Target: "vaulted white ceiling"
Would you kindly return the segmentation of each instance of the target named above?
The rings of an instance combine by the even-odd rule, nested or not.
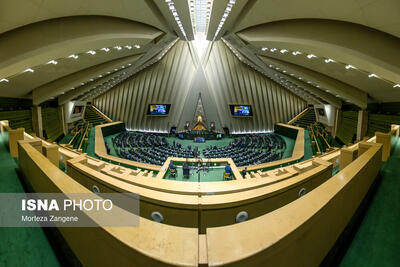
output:
[[[177,40],[191,41],[196,38],[192,23],[196,4],[206,5],[207,30],[206,38],[210,41],[223,39],[241,61],[312,103],[330,103],[338,107],[343,103],[352,103],[364,109],[368,102],[400,102],[400,0],[338,0],[334,1],[296,0],[151,0],[136,1],[116,0],[72,0],[68,1],[52,0],[33,1],[29,0],[0,1],[0,97],[31,97],[36,105],[52,98],[58,98],[60,104],[73,99],[90,99],[108,90],[129,77],[160,60]]]

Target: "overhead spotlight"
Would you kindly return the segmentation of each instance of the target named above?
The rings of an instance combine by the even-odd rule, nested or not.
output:
[[[261,48],[262,51],[267,51],[269,49],[266,47]]]
[[[106,48],[101,48],[100,50],[107,52],[111,51],[109,50],[111,49],[104,47]]]
[[[346,65],[345,68],[348,69],[358,69],[354,66],[349,64],[350,65]]]
[[[123,48],[120,46],[114,46],[114,49],[121,50]]]
[[[23,71],[24,73],[27,72],[34,72],[34,70],[30,68],[27,69]]]
[[[272,52],[274,52],[278,49],[276,48],[271,48],[270,51]]]
[[[372,73],[368,75],[369,78],[376,77],[374,78],[379,78],[379,76],[373,73]]]
[[[47,62],[47,64],[54,64],[55,65],[59,63],[55,60],[50,60],[52,61]]]
[[[281,49],[280,52],[281,53],[283,54],[288,52],[289,51],[285,49]]]
[[[73,54],[69,56],[68,57],[68,58],[72,58],[77,59],[78,57],[78,55]]]
[[[309,54],[308,53],[307,58],[312,59],[310,58],[314,58],[318,57],[313,54]]]
[[[126,45],[125,48],[130,49],[128,50],[132,49],[132,46],[128,45]]]
[[[93,50],[90,50],[85,53],[89,54],[94,55],[97,53]]]
[[[1,80],[0,78],[0,82],[9,82],[9,80],[4,78],[2,78]]]
[[[324,63],[336,62],[332,59],[329,58],[324,60],[326,62]]]
[[[303,54],[299,51],[295,51],[291,53],[296,56],[296,55]]]
[[[400,84],[397,84],[393,86],[393,88],[400,87]],[[0,81],[1,83],[1,79]]]

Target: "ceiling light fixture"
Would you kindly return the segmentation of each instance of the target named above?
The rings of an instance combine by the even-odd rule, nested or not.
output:
[[[393,86],[393,88],[400,87],[400,84],[397,84]]]
[[[261,48],[262,51],[267,51],[269,49],[266,47]]]
[[[93,50],[90,50],[85,53],[89,54],[94,55],[97,53]]]
[[[272,52],[274,52],[278,49],[276,48],[271,48],[270,51]]]
[[[78,55],[73,54],[69,56],[67,57],[70,58],[78,59]]]
[[[174,18],[178,26],[186,40],[187,40],[187,37],[181,21],[178,14],[176,8],[175,10],[174,2],[171,0],[165,0],[165,1],[169,7]]]
[[[47,62],[47,64],[54,64],[55,65],[59,63],[55,60],[50,60],[52,61]]]
[[[132,50],[132,46],[128,45],[125,46],[125,47],[130,50],[131,48]]]
[[[329,58],[324,60],[326,62],[324,63],[336,62],[332,59]]]
[[[232,9],[233,6],[236,2],[236,0],[230,0],[227,5],[222,17],[218,26],[216,32],[214,36],[214,40],[215,40],[223,26]]]
[[[311,59],[312,58],[316,58],[318,57],[313,54],[309,54],[308,53],[307,58]]]
[[[121,50],[123,48],[120,46],[114,46],[114,49]]]
[[[25,72],[23,73],[28,72],[34,72],[34,70],[30,68],[29,68],[23,71]]]
[[[299,51],[295,51],[291,53],[296,56],[296,55],[303,54]]]
[[[285,49],[281,49],[280,52],[281,53],[283,54],[288,52],[289,51]]]
[[[7,82],[8,83],[10,81],[4,78],[2,78],[1,80],[0,78],[0,82]]]
[[[350,65],[346,65],[345,68],[348,69],[358,69],[352,65],[348,64]]]
[[[104,47],[106,48],[101,48],[100,50],[107,52],[111,51],[109,50],[111,49]]]
[[[379,78],[379,76],[373,73],[372,73],[368,75],[369,78],[376,77],[374,78]]]

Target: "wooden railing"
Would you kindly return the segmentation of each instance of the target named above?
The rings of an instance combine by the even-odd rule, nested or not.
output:
[[[126,169],[81,155],[68,161],[68,175],[58,169],[37,149],[38,143],[44,145],[44,141],[32,138],[19,141],[18,149],[20,169],[27,180],[37,192],[90,192],[81,183],[89,187],[94,184],[98,185],[102,192],[121,192],[118,190],[125,187],[125,192],[138,192],[143,200],[140,226],[136,228],[80,228],[74,229],[60,228],[62,235],[85,266],[98,266],[110,263],[119,266],[197,266],[201,264],[205,266],[318,266],[324,258],[346,226],[375,179],[383,161],[390,155],[390,137],[399,135],[399,125],[393,125],[390,133],[377,133],[375,137],[340,150],[333,151],[316,158],[270,172],[262,177],[225,182],[195,183],[186,183],[141,177],[131,177],[125,173]],[[167,221],[175,215],[174,222],[187,222],[186,227],[156,223],[146,219],[155,208],[160,209]],[[331,172],[332,165],[340,159],[341,171],[334,176],[328,175],[325,180],[306,185],[306,181],[312,181],[311,177],[322,177],[322,169]],[[241,211],[247,211],[250,220],[240,223],[235,223],[235,215]],[[191,203],[198,209],[192,215],[187,203]],[[351,161],[346,163],[346,158],[342,157],[348,154],[347,149],[351,155]],[[189,227],[191,220],[199,222],[196,227]],[[293,170],[299,172],[293,176]]]

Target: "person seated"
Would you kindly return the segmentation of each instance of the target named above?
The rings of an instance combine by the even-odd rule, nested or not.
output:
[[[247,168],[246,166],[242,171],[241,174],[243,178],[246,178]]]
[[[175,178],[177,173],[176,167],[174,165],[172,161],[171,161],[169,165],[169,167],[170,175]]]
[[[233,172],[230,166],[230,164],[228,164],[225,168],[224,176],[224,180],[232,180],[233,174]]]
[[[185,161],[183,164],[183,174],[184,178],[189,178],[190,174],[190,169],[187,162]]]

